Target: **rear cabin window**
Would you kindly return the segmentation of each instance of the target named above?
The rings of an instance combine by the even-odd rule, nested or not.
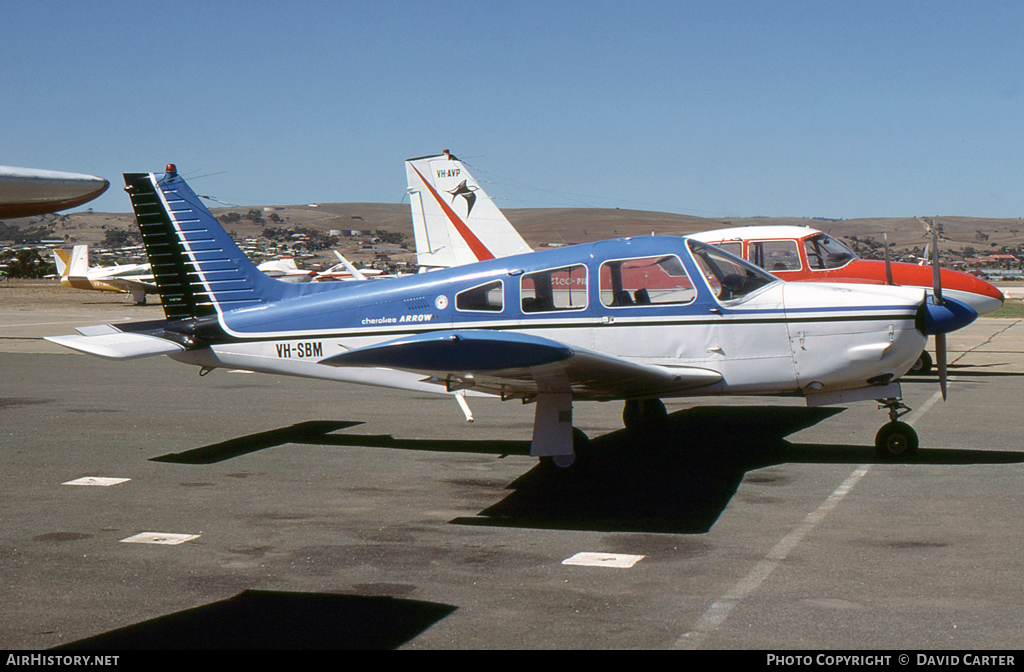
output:
[[[797,243],[795,240],[777,240],[773,241],[751,241],[748,246],[748,261],[770,272],[800,270],[802,265],[800,259]]]
[[[503,308],[503,282],[495,281],[466,290],[457,294],[455,304],[457,310],[475,312],[501,312]]]
[[[735,241],[733,242],[724,242],[714,244],[718,247],[733,255],[741,257],[743,256],[743,243],[740,241]]]
[[[609,261],[602,264],[600,271],[600,294],[602,304],[609,307],[682,304],[691,303],[696,297],[696,291],[678,257],[674,255],[659,256]]]
[[[585,265],[575,265],[522,275],[521,283],[521,304],[523,313],[529,313],[571,310],[581,310],[587,308],[587,270]]]

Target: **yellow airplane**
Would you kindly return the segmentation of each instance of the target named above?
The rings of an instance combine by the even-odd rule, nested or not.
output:
[[[54,249],[54,258],[62,286],[86,290],[128,293],[137,305],[145,305],[147,294],[157,294],[157,287],[149,264],[131,264],[89,267],[88,245],[76,245],[70,253],[64,249]]]

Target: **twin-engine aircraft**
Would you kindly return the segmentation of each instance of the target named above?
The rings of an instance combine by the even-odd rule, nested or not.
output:
[[[235,244],[171,164],[164,173],[132,173],[124,176],[167,319],[156,323],[82,328],[79,334],[47,339],[85,353],[118,359],[164,354],[207,371],[221,367],[440,393],[484,395],[536,404],[531,454],[564,468],[574,464],[582,434],[572,429],[572,406],[578,401],[625,401],[623,419],[628,428],[646,428],[665,418],[663,398],[717,395],[803,396],[810,406],[874,399],[889,409],[890,418],[875,438],[880,450],[897,455],[917,448],[914,430],[896,419],[905,412],[898,380],[917,359],[927,336],[960,328],[977,318],[972,308],[950,299],[937,304],[920,289],[783,282],[763,270],[706,243],[675,236],[653,236],[602,241],[492,259],[379,282],[284,283],[262,275]]]
[[[813,228],[798,226],[749,226],[714,230],[692,235],[696,239],[713,244],[758,265],[785,280],[879,284],[891,284],[932,289],[933,271],[930,266],[901,262],[863,259],[834,237]],[[942,289],[945,295],[969,305],[983,316],[1003,306],[1004,296],[1000,290],[984,280],[963,272],[941,268]]]
[[[409,159],[405,162],[418,265],[422,269],[448,268],[533,251],[461,162],[446,149],[443,154]]]
[[[937,253],[937,228],[932,226],[932,266],[890,261],[887,241],[884,260],[862,259],[839,240],[813,228],[797,226],[750,226],[713,230],[692,235],[695,239],[710,243],[748,260],[784,280],[797,281],[879,284],[919,287],[931,291],[936,281],[935,273],[939,273],[942,294],[968,305],[981,316],[1002,308],[1004,300],[1002,292],[990,283],[964,272],[939,268]],[[912,367],[912,373],[925,374],[931,372],[933,361],[926,349]],[[937,358],[945,356],[937,350]]]

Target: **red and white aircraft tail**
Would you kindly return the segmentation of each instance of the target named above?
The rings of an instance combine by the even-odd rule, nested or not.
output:
[[[533,251],[460,161],[446,150],[443,154],[406,160],[406,167],[417,253],[418,266],[430,268],[445,268]]]

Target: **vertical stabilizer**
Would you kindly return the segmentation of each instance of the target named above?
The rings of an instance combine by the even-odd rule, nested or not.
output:
[[[446,151],[441,155],[406,160],[407,176],[417,251],[417,264],[427,267],[449,267],[533,251],[468,171],[456,157]]]
[[[230,310],[255,307],[286,297],[295,284],[279,282],[262,274],[237,246],[198,197],[178,174],[172,163],[163,174],[132,173],[123,175],[167,320],[177,320],[218,316]]]

